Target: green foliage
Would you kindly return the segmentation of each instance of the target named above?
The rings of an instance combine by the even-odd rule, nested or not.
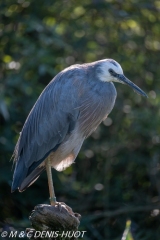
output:
[[[126,223],[126,227],[122,237],[122,240],[134,240],[131,232],[131,222],[129,219]]]
[[[0,123],[0,217],[3,224],[7,223],[17,229],[29,227],[28,215],[36,204],[48,202],[48,188],[46,176],[44,172],[39,180],[23,193],[10,193],[13,170],[11,172],[12,162],[8,162],[12,155],[19,133],[29,112],[42,90],[57,73],[66,67],[75,63],[88,62],[106,58],[113,58],[121,64],[127,77],[143,89],[149,95],[148,99],[141,98],[126,86],[116,84],[118,95],[115,106],[109,117],[84,144],[75,164],[61,174],[53,170],[53,176],[56,194],[59,201],[63,201],[83,216],[80,228],[87,231],[85,239],[107,239],[116,240],[121,239],[125,228],[126,219],[131,219],[131,231],[134,239],[148,240],[152,239],[159,240],[160,232],[160,217],[157,204],[160,200],[160,152],[159,148],[160,138],[160,126],[159,122],[160,114],[159,106],[160,102],[160,70],[159,65],[160,57],[160,30],[159,25],[160,17],[159,13],[160,5],[158,0],[139,1],[135,0],[125,1],[105,0],[82,1],[64,0],[60,1],[42,0],[37,1],[31,0],[5,0],[0,3],[1,14],[0,19]],[[140,210],[134,212],[138,206]]]

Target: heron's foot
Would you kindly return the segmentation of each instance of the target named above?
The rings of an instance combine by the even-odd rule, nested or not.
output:
[[[52,206],[57,207],[60,212],[61,212],[63,207],[64,208],[70,213],[73,213],[72,208],[71,208],[63,202],[59,202],[55,201],[57,202],[51,203]]]

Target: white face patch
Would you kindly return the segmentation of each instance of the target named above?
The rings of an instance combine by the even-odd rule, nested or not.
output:
[[[106,60],[102,60],[100,64],[101,73],[99,73],[99,79],[104,82],[110,82],[114,81],[115,82],[119,82],[117,78],[114,77],[110,74],[109,69],[113,69],[117,74],[123,74],[123,71],[119,63],[112,59],[104,59]]]

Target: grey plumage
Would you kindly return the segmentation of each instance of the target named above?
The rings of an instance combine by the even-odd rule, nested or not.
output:
[[[105,63],[111,64],[116,69],[119,65],[113,60],[102,60],[90,64],[74,65],[60,72],[48,85],[44,90],[33,107],[24,125],[14,152],[15,169],[13,178],[12,191],[18,188],[22,191],[32,184],[35,180],[45,168],[44,161],[48,155],[50,155],[52,167],[59,171],[63,170],[71,164],[75,159],[82,145],[85,138],[89,136],[108,115],[111,111],[114,105],[116,97],[116,90],[112,82],[102,80],[108,72],[104,72]],[[137,91],[140,89],[136,86]]]

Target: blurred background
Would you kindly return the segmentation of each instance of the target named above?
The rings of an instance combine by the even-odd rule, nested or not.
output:
[[[160,1],[156,0],[88,0],[84,1],[64,0],[37,0],[5,0],[0,3],[0,98],[0,229],[8,229],[25,230],[30,224],[28,217],[35,205],[42,203],[49,203],[49,197],[46,173],[43,173],[39,179],[32,186],[22,193],[10,191],[13,173],[11,157],[20,132],[28,114],[39,95],[44,88],[55,75],[64,68],[76,63],[90,62],[106,58],[113,58],[121,64],[126,76],[144,90],[149,95],[148,99],[142,98],[125,85],[115,83],[118,94],[115,106],[108,118],[100,126],[85,142],[74,164],[65,171],[60,173],[53,170],[53,180],[58,201],[63,201],[77,212],[82,215],[81,224],[79,230],[87,231],[83,239],[88,240],[121,240],[160,240],[160,232],[160,126],[159,122],[160,114],[160,66]]]

